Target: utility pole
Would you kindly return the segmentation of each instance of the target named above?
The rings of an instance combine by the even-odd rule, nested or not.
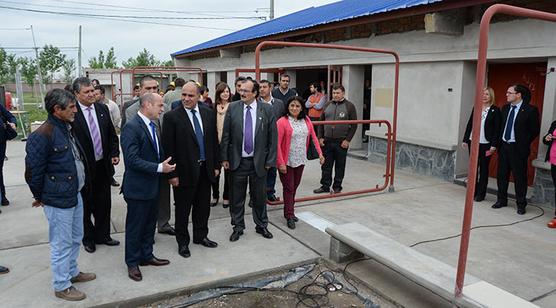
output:
[[[32,34],[33,42],[36,56],[37,74],[38,72],[39,83],[40,99],[39,108],[42,108],[42,106],[44,98],[44,94],[43,81],[41,69],[39,61],[39,55],[38,50],[35,39],[34,32],[32,24],[30,27]]]
[[[78,72],[77,77],[81,77],[82,75],[82,63],[81,65],[82,57],[82,27],[83,26],[79,25],[79,34],[78,53]]]
[[[270,20],[274,19],[274,0],[270,0],[270,7],[269,18]]]

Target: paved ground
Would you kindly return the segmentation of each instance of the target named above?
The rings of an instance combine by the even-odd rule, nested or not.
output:
[[[295,230],[287,230],[280,206],[270,207],[271,231],[276,237],[267,241],[255,233],[250,215],[246,220],[250,223],[246,235],[234,244],[227,239],[231,231],[228,212],[220,205],[212,210],[209,236],[220,243],[218,249],[210,250],[193,245],[191,259],[183,259],[177,254],[175,241],[166,235],[156,235],[155,252],[158,256],[171,259],[172,264],[165,268],[144,268],[144,282],[136,283],[127,278],[123,257],[123,246],[112,248],[102,246],[92,255],[82,250],[79,262],[83,270],[96,272],[99,278],[95,281],[80,286],[90,297],[79,305],[86,306],[113,303],[156,295],[160,296],[176,290],[189,290],[216,285],[273,269],[311,261],[318,257],[328,255],[329,238],[321,229],[328,224],[357,222],[407,245],[460,233],[465,188],[431,177],[416,176],[398,169],[396,175],[395,192],[366,195],[355,198],[299,204],[295,212],[302,219]],[[2,208],[0,219],[0,264],[9,266],[12,272],[0,277],[0,296],[7,307],[38,305],[42,307],[69,306],[66,302],[54,298],[51,290],[46,220],[42,210],[30,208],[31,195],[23,179],[24,142],[9,142],[8,157],[4,169],[8,197],[13,204]],[[552,217],[553,209],[545,209],[545,216],[511,226],[475,229],[472,234],[467,267],[469,273],[543,307],[556,307],[556,268],[554,264],[556,232],[547,228],[545,224]],[[407,307],[438,307],[450,305],[371,260],[350,265],[349,272],[370,285],[378,292]],[[474,210],[474,225],[506,224],[534,217],[542,212],[539,208],[529,207],[526,216],[515,215],[515,204],[499,210],[489,208],[495,199],[490,194],[485,201],[476,204]],[[373,187],[382,182],[383,167],[359,160],[349,159],[343,191]],[[415,246],[418,251],[453,265],[457,264],[459,239],[450,239]],[[124,233],[125,204],[117,189],[112,189],[113,208],[112,215],[114,238],[122,240]],[[320,173],[315,161],[307,166],[298,196],[309,195],[318,185]],[[120,165],[116,178],[121,181],[123,170]]]

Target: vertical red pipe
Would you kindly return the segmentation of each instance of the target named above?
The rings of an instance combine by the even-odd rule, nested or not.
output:
[[[489,28],[492,17],[497,13],[503,13],[509,15],[521,16],[550,21],[556,21],[556,14],[538,11],[500,4],[495,4],[488,8],[485,12],[481,20],[476,77],[474,110],[481,110],[481,97],[485,84],[486,60],[488,45]],[[468,168],[468,178],[466,196],[463,220],[456,280],[455,293],[456,297],[462,297],[465,274],[473,210],[473,198],[476,179],[480,130],[475,129],[472,133],[470,160]],[[473,127],[480,127],[480,112],[474,112],[473,123]],[[396,120],[393,124],[396,125]]]

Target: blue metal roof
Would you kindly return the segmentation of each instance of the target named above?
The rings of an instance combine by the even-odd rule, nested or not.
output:
[[[171,54],[171,56],[175,56],[231,44],[249,40],[312,27],[325,24],[351,19],[402,9],[444,1],[442,0],[345,0],[317,7],[312,7],[252,26],[226,35]]]

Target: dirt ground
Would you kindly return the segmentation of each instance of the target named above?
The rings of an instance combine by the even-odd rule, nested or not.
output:
[[[284,277],[291,274],[293,270],[276,271],[263,276],[255,277],[245,282],[240,282],[245,288],[232,288],[232,286],[222,286],[217,289],[206,290],[191,294],[172,298],[162,301],[153,303],[142,307],[170,308],[185,307],[201,308],[206,307],[231,307],[254,308],[287,307],[358,307],[373,308],[384,307],[388,308],[396,306],[375,294],[372,290],[354,280],[346,278],[341,269],[335,269],[322,262],[308,266],[313,268],[305,268],[302,276],[298,273],[297,281],[289,283],[284,289],[283,284],[285,279],[279,279],[263,287],[252,287],[258,282],[275,277]],[[199,294],[208,292],[219,295],[213,298],[205,299]]]

